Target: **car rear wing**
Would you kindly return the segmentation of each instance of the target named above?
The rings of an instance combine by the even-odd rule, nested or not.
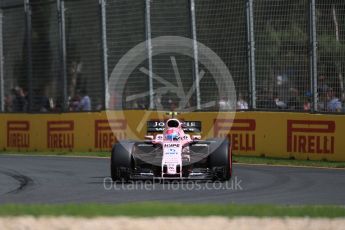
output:
[[[180,121],[182,124],[183,131],[187,133],[200,133],[201,131],[201,121]],[[166,121],[148,121],[147,124],[147,133],[150,133],[163,132],[166,124]]]

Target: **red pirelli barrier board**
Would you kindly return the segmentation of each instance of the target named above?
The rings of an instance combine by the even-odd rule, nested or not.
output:
[[[197,112],[178,115],[180,119],[198,121],[202,121],[202,138],[223,137],[230,138],[234,153],[239,155],[258,156],[264,155],[271,157],[319,160],[324,159],[332,161],[345,161],[345,115],[328,115],[292,113],[256,112],[237,112],[230,120],[226,113]],[[6,151],[109,151],[115,142],[125,139],[143,139],[147,131],[146,122],[150,120],[156,120],[164,119],[164,113],[145,111],[130,111],[120,112],[114,111],[109,119],[106,112],[84,113],[50,114],[0,114],[0,150]]]

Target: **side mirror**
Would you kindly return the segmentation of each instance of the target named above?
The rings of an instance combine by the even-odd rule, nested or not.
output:
[[[192,138],[192,140],[201,140],[201,135],[193,135]]]
[[[154,136],[152,135],[145,135],[145,139],[149,140],[153,140],[154,138]]]

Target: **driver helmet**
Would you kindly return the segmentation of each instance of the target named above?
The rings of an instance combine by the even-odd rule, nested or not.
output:
[[[165,139],[170,140],[178,140],[179,138],[179,133],[178,129],[174,128],[171,128],[167,130],[165,134]]]

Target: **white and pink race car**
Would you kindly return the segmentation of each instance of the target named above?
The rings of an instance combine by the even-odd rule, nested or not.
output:
[[[191,135],[187,133],[194,133],[201,132],[201,121],[181,121],[175,118],[165,121],[149,121],[147,126],[148,134],[145,141],[121,141],[113,146],[111,154],[111,176],[114,181],[124,181],[140,179],[201,179],[225,181],[230,179],[232,174],[232,154],[230,142],[226,139],[215,139],[201,140],[201,135]]]

